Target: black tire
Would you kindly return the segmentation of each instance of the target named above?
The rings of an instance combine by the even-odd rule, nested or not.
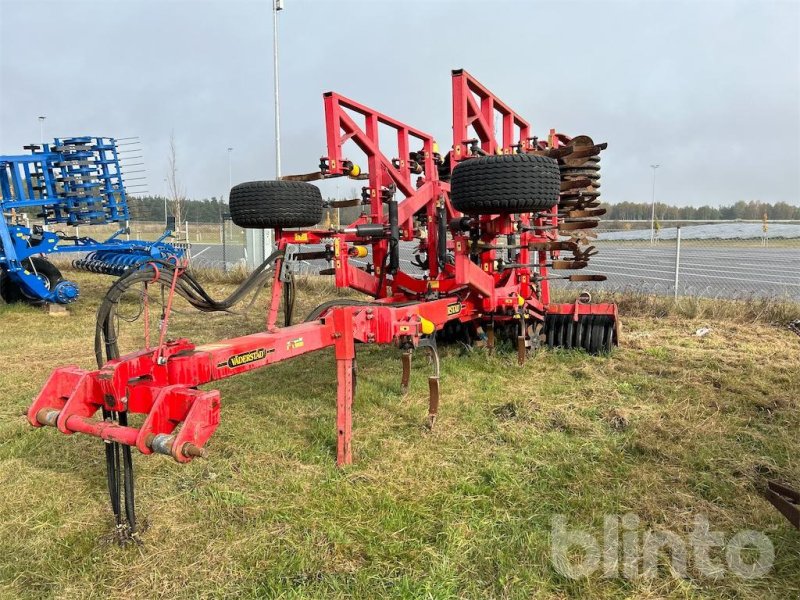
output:
[[[469,159],[459,163],[453,170],[451,184],[451,200],[455,209],[468,214],[492,214],[523,213],[549,209],[558,202],[560,187],[560,174],[557,162],[551,158],[529,154],[485,156]]]
[[[306,182],[286,181],[255,181],[238,184],[231,189],[229,207],[232,220],[239,227],[256,229],[301,227],[309,227],[321,222],[323,214],[323,200],[319,188]]]
[[[23,267],[29,271],[35,271],[39,277],[43,280],[48,289],[53,289],[55,285],[63,280],[62,274],[58,268],[46,259],[41,257],[32,257],[22,262]],[[44,301],[38,298],[33,298],[24,293],[19,284],[6,273],[0,274],[0,297],[7,303],[25,302],[31,305],[39,305],[44,304]]]

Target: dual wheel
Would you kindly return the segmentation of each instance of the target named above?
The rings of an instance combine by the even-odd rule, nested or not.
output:
[[[615,323],[613,317],[605,315],[581,315],[576,322],[572,315],[565,315],[552,314],[546,315],[544,331],[548,348],[582,349],[592,354],[605,354],[610,352],[616,343]]]

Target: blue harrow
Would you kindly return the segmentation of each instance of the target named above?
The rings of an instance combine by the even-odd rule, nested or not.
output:
[[[47,260],[46,255],[69,252],[82,254],[71,263],[76,268],[96,273],[119,275],[153,260],[176,261],[183,256],[183,250],[165,241],[172,233],[168,230],[155,242],[127,239],[129,214],[124,180],[116,139],[84,136],[68,138],[56,138],[52,144],[25,146],[31,154],[0,156],[0,286],[0,297],[7,302],[50,303],[67,304],[75,301],[80,294],[77,284],[62,277],[57,267]],[[62,228],[118,223],[121,227],[105,241],[66,233]],[[26,227],[29,218],[42,219],[42,224]]]

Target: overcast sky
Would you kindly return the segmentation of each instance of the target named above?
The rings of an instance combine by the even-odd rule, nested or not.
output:
[[[543,137],[551,126],[571,135],[586,134],[610,144],[603,156],[603,200],[650,201],[651,163],[659,163],[657,199],[682,205],[717,204],[745,200],[800,202],[800,1],[735,0],[533,1],[286,0],[280,23],[283,174],[314,171],[325,149],[321,93],[332,89],[437,136],[443,148],[451,143],[450,69],[467,69],[533,124],[534,132]],[[271,1],[187,0],[0,0],[0,154],[18,153],[22,145],[39,139],[38,115],[46,115],[46,137],[78,134],[142,137],[150,193],[164,194],[169,132],[175,130],[181,179],[191,197],[220,196],[227,191],[227,147],[233,146],[233,182],[274,177]]]

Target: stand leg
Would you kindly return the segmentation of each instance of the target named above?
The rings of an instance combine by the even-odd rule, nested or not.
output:
[[[352,464],[351,443],[352,415],[353,385],[353,359],[349,358],[337,359],[337,375],[338,379],[337,400],[337,467]]]

